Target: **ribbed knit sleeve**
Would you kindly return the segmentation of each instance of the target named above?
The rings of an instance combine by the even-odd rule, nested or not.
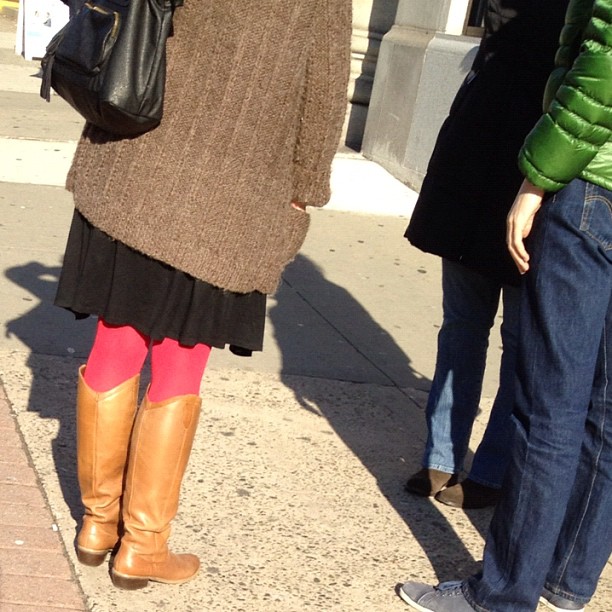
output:
[[[314,29],[315,33],[308,60],[300,125],[293,161],[293,200],[315,206],[323,206],[330,199],[330,182],[331,162],[338,147],[344,115],[347,107],[347,93],[350,59],[350,40],[352,28],[352,6],[350,0],[320,0],[317,15],[318,22]]]
[[[592,17],[586,29],[580,51],[557,91],[548,113],[543,116],[528,136],[519,156],[519,168],[531,182],[547,191],[558,191],[572,180],[580,176],[606,143],[610,141],[612,128],[612,0],[595,0]]]

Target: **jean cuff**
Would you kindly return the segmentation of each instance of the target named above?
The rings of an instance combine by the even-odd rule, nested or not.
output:
[[[466,600],[471,607],[477,612],[494,612],[488,609],[481,606],[477,603],[475,601],[469,585],[469,579],[464,580],[461,586],[462,592]],[[473,579],[477,579],[477,575],[471,578]]]
[[[563,598],[581,605],[586,607],[586,605],[591,601],[591,597],[586,598],[578,596],[572,593],[565,591],[557,585],[546,582],[544,586],[550,592]]]

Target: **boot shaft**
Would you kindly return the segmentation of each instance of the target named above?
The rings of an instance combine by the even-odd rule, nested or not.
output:
[[[85,509],[82,526],[77,536],[77,553],[80,561],[87,565],[98,565],[103,561],[107,551],[117,544],[119,537],[120,501],[122,496],[130,437],[136,411],[139,383],[139,375],[106,392],[100,393],[89,388],[83,377],[84,366],[79,369],[79,378],[77,392],[77,469],[82,501]]]
[[[79,370],[79,376],[77,392],[77,453],[79,485],[82,489],[100,499],[108,495],[114,496],[117,491],[121,492],[131,433],[138,402],[139,375],[135,376],[109,391],[100,393],[91,389],[83,379],[84,365]]]
[[[170,534],[170,524],[177,512],[181,484],[191,451],[200,413],[201,399],[194,395],[186,395],[155,403],[150,402],[146,396],[138,413],[131,440],[123,504],[124,533],[119,550],[113,561],[112,575],[115,585],[127,589],[143,588],[151,580],[170,583],[182,583],[194,577],[199,568],[199,559],[193,555],[175,555],[168,550],[167,541]]]
[[[137,415],[130,446],[124,498],[123,516],[127,541],[136,533],[143,533],[135,539],[144,543],[144,533],[158,534],[150,540],[158,542],[155,547],[169,535],[170,523],[177,513],[181,485],[190,455],[199,418],[201,399],[194,394],[169,399],[163,402],[150,402],[146,396]]]

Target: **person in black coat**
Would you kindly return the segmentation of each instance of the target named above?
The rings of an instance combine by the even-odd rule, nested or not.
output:
[[[525,137],[541,115],[543,90],[554,61],[568,0],[489,0],[485,16],[485,33],[471,69],[454,100],[437,139],[420,194],[405,235],[414,246],[442,257],[443,321],[439,334],[436,367],[426,410],[428,437],[420,471],[407,480],[406,489],[413,494],[431,496],[448,505],[474,509],[496,503],[507,463],[510,440],[509,416],[512,411],[520,278],[505,245],[505,219],[523,178],[517,167],[517,155]],[[499,386],[485,434],[476,452],[469,475],[463,482],[458,482],[479,404],[490,332],[502,295],[503,321],[501,328],[503,347]]]
[[[63,0],[61,1],[69,7],[69,13],[70,17],[74,16],[81,9],[85,2],[85,0]]]

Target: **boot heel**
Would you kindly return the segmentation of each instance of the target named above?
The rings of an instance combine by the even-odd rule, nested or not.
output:
[[[141,589],[147,587],[149,581],[147,578],[131,577],[126,576],[118,574],[115,571],[111,570],[111,578],[114,585],[119,588],[126,590],[136,590]]]
[[[87,566],[96,567],[103,563],[109,551],[96,552],[83,550],[77,547],[76,551],[78,560],[80,563]]]

